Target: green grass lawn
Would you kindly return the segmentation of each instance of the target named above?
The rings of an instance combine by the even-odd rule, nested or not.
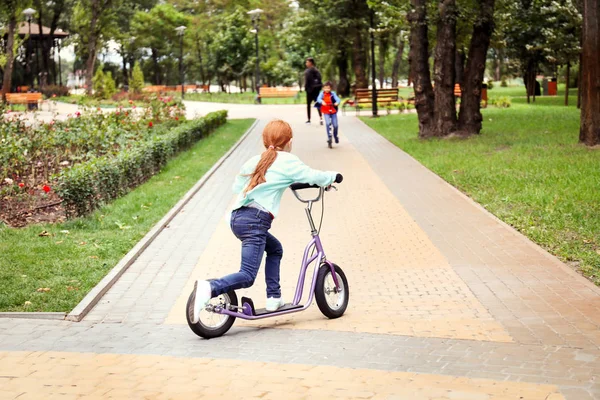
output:
[[[256,94],[251,92],[241,93],[233,93],[214,92],[210,93],[185,93],[185,100],[192,101],[197,101],[242,104],[254,104]],[[296,97],[286,98],[262,98],[262,104],[306,104],[306,94],[302,90]]]
[[[506,109],[490,107],[483,111],[484,118],[482,135],[466,139],[437,139],[422,141],[417,138],[418,127],[416,114],[386,116],[378,119],[363,118],[367,124],[497,216],[563,260],[568,262],[597,284],[600,284],[600,149],[590,149],[578,144],[579,126],[579,111],[574,106],[564,107],[562,96],[552,98],[539,98],[535,104],[529,105],[519,99],[513,99],[513,107]],[[576,105],[576,96],[570,104]]]
[[[253,119],[231,120],[191,148],[170,161],[163,171],[127,195],[100,209],[88,217],[52,225],[35,225],[20,229],[9,228],[0,224],[0,311],[42,311],[67,312],[73,309],[78,303],[118,262],[180,199],[242,135],[252,125]],[[51,236],[37,236],[43,231],[47,231]],[[47,292],[37,292],[44,288],[50,288]]]

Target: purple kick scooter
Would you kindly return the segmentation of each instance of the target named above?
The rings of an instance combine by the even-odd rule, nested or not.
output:
[[[293,302],[287,304],[272,313],[264,309],[255,309],[253,302],[250,298],[242,297],[239,306],[237,295],[233,290],[214,298],[200,314],[200,320],[197,324],[192,323],[195,290],[191,293],[186,306],[186,314],[188,325],[195,334],[207,339],[218,337],[226,333],[232,326],[236,318],[252,320],[274,317],[306,310],[311,304],[314,297],[321,312],[330,319],[339,318],[344,314],[349,302],[349,288],[346,276],[339,266],[327,260],[319,235],[321,225],[317,231],[311,214],[313,202],[323,201],[324,194],[327,189],[313,185],[298,183],[290,186],[296,198],[300,201],[307,204],[306,211],[311,230],[312,238],[305,249]],[[309,296],[306,303],[301,304],[305,279],[309,265],[315,261]],[[297,192],[309,188],[319,188],[319,193],[316,198],[308,200],[302,199]]]

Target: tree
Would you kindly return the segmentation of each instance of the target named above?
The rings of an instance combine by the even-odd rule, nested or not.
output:
[[[249,22],[243,10],[238,8],[236,11],[230,14],[221,16],[211,49],[214,55],[214,61],[218,72],[219,82],[223,91],[230,81],[237,79],[245,73],[245,69],[248,65],[248,61],[253,51],[253,38],[249,31]]]
[[[392,87],[394,88],[398,87],[399,78],[399,73],[401,66],[406,40],[404,36],[404,31],[400,31],[398,35],[396,47],[396,53],[394,59],[392,70]]]
[[[133,66],[135,57],[136,47],[131,25],[134,14],[139,11],[148,12],[156,5],[157,0],[121,0],[116,6],[115,16],[117,29],[115,30],[114,39],[119,45],[119,52],[122,59],[122,69],[123,85],[129,85],[129,78],[128,63],[131,69]]]
[[[582,89],[581,104],[581,119],[579,141],[589,146],[595,146],[600,145],[600,62],[599,58],[600,52],[600,5],[597,0],[583,0],[583,29],[582,52],[582,80],[580,83]]]
[[[330,66],[337,68],[339,73],[338,92],[343,95],[349,92],[350,73],[348,66],[350,61],[354,75],[356,88],[365,88],[369,86],[368,71],[368,42],[367,37],[369,25],[367,16],[371,13],[367,0],[306,0],[298,2],[307,12],[307,20],[309,17],[311,21],[305,34],[321,42],[322,51],[319,55],[318,62],[322,73]]]
[[[67,19],[72,10],[75,0],[57,0],[49,1],[35,0],[34,5],[37,11],[38,25],[40,31],[38,33],[41,38],[42,32],[41,33],[42,26],[48,26],[50,31],[44,40],[38,39],[41,50],[43,71],[50,73],[52,60],[51,57],[51,50],[54,46],[54,35],[60,24],[63,28],[67,28]],[[56,75],[49,74],[52,83],[56,83]],[[42,76],[40,82],[42,87],[46,82],[46,77]]]
[[[21,12],[23,8],[28,4],[23,4],[17,0],[5,0],[0,5],[0,11],[2,16],[6,21],[7,30],[6,35],[7,35],[5,51],[0,57],[0,65],[3,69],[2,100],[4,103],[6,100],[6,93],[11,92],[11,86],[15,54],[19,43],[18,39],[15,41],[15,34],[17,23],[17,17]]]
[[[461,101],[458,122],[458,130],[461,135],[467,135],[479,134],[482,128],[482,117],[480,109],[481,97],[481,91],[485,70],[487,54],[494,27],[494,14],[495,0],[478,0],[479,8],[478,16],[474,23],[463,84],[461,88]]]
[[[461,17],[472,18],[473,26],[462,88],[462,99],[457,123],[455,100],[453,95],[455,79],[457,75],[456,49],[457,39],[457,18],[458,12],[455,0],[443,0],[438,3],[437,26],[434,55],[434,69],[435,91],[432,87],[429,66],[429,29],[428,4],[427,0],[411,0],[412,8],[408,18],[411,24],[410,49],[411,78],[414,82],[415,102],[419,119],[419,136],[423,138],[435,136],[446,136],[455,132],[461,135],[479,134],[481,127],[480,98],[487,53],[494,26],[493,19],[495,0],[477,0],[478,6],[472,16],[464,12]]]
[[[452,133],[456,130],[456,117],[454,89],[456,46],[456,28],[457,12],[455,0],[441,0],[439,4],[439,19],[437,31],[437,43],[435,48],[434,67],[434,79],[435,83],[434,94],[434,131],[436,135],[445,136]]]
[[[144,78],[142,70],[139,65],[140,64],[136,62],[133,67],[132,74],[129,87],[133,92],[137,94],[141,93],[142,90],[144,85]]]
[[[98,53],[104,43],[108,41],[113,33],[115,26],[114,5],[118,0],[79,0],[74,9],[74,13],[73,17],[75,30],[78,34],[78,38],[81,50],[85,52],[86,61],[85,68],[86,66],[85,75],[88,95],[92,95],[92,84],[95,65]]]
[[[415,97],[415,104],[417,111],[419,123],[419,137],[426,137],[435,136],[435,132],[433,132],[431,127],[434,113],[433,106],[434,94],[431,79],[429,64],[429,46],[427,16],[427,0],[411,0],[412,10],[408,15],[408,19],[411,25],[410,42],[409,62],[411,66],[411,74],[410,78],[413,82]]]
[[[546,44],[545,51],[546,61],[556,70],[559,65],[566,65],[566,72],[565,81],[566,85],[565,96],[565,105],[568,105],[569,91],[570,70],[572,64],[578,61],[581,50],[580,44],[582,20],[581,14],[571,0],[562,0],[558,1],[553,1],[542,8],[541,12],[545,17],[547,24],[543,31]]]
[[[180,12],[170,4],[158,4],[148,12],[141,10],[135,13],[131,24],[133,33],[136,38],[136,44],[140,47],[146,48],[150,50],[151,57],[153,64],[153,83],[157,85],[162,83],[163,79],[161,65],[161,61],[167,63],[170,61],[177,60],[179,56],[179,38],[176,33],[175,28],[182,25],[187,26],[189,21],[184,14]]]

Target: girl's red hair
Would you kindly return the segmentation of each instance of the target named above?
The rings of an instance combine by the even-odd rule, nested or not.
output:
[[[266,150],[262,154],[260,160],[257,165],[254,172],[250,176],[250,181],[244,193],[246,193],[250,191],[260,184],[266,182],[265,174],[277,157],[277,151],[282,151],[291,139],[293,135],[291,126],[284,121],[276,119],[269,122],[265,127],[263,131],[263,143]]]

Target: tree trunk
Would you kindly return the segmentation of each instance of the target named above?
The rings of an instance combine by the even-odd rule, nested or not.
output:
[[[582,92],[581,111],[581,117],[579,141],[589,146],[595,146],[600,145],[600,62],[599,58],[600,50],[600,33],[599,29],[600,21],[600,5],[597,0],[584,0],[583,21],[583,35],[582,58],[582,75],[581,88]]]
[[[464,71],[465,59],[466,59],[465,55],[463,51],[457,49],[455,57],[455,83],[457,83],[462,86],[464,79]]]
[[[569,100],[569,90],[570,70],[570,62],[567,63],[566,75],[566,79],[565,86],[566,84],[565,95],[565,106],[568,106]]]
[[[11,82],[13,70],[14,62],[14,43],[17,20],[14,12],[13,11],[9,17],[8,28],[6,46],[6,58],[7,56],[6,64],[4,68],[4,72],[2,90],[2,101],[6,103],[6,94],[11,92]]]
[[[203,59],[202,55],[201,46],[199,42],[197,42],[197,48],[199,61],[200,73],[201,80],[203,85],[207,84],[206,83],[206,76],[204,68]]]
[[[340,50],[337,55],[336,63],[338,68],[339,74],[339,80],[337,86],[337,91],[340,96],[349,96],[350,92],[350,86],[348,76],[348,56],[345,44],[342,44]]]
[[[532,90],[532,99],[534,103],[536,100],[536,95],[537,81],[536,76],[537,68],[537,64],[534,69],[533,67],[530,72],[531,74],[530,78]]]
[[[501,56],[498,50],[495,50],[495,72],[494,79],[497,83],[501,81]]]
[[[87,88],[86,92],[88,96],[92,96],[93,89],[92,80],[93,82],[94,67],[97,55],[97,43],[99,35],[97,28],[101,12],[100,0],[91,0],[91,8],[90,33],[88,41],[88,58],[86,64],[86,73],[85,75]]]
[[[461,93],[461,102],[459,116],[459,130],[462,135],[471,135],[480,133],[482,126],[482,117],[480,109],[481,95],[481,89],[485,70],[487,53],[494,28],[494,14],[495,0],[479,0],[479,15],[474,24],[473,31],[465,73],[465,77]]]
[[[411,0],[412,9],[408,15],[408,19],[411,25],[409,62],[411,70],[411,77],[414,82],[415,104],[417,111],[419,122],[419,137],[424,138],[434,136],[435,130],[433,126],[433,109],[434,97],[429,67],[429,49],[427,19],[427,0]]]
[[[48,64],[49,55],[47,53],[45,40],[42,40],[43,34],[42,26],[43,12],[43,7],[40,0],[36,1],[38,13],[38,35],[37,42],[39,47],[41,47],[42,59],[42,65],[43,71],[47,73],[49,69]],[[47,80],[43,77],[43,73],[39,67],[40,63],[38,57],[40,56],[36,50],[36,54],[38,69],[37,73],[38,75],[38,83],[41,89],[44,85]]]
[[[582,52],[580,52],[579,60],[578,79],[577,84],[578,88],[577,99],[577,109],[581,109],[582,88],[582,64],[583,66]],[[581,41],[581,49],[583,45]]]
[[[154,84],[156,85],[160,85],[161,81],[160,64],[159,66],[158,55],[158,50],[155,48],[151,48],[151,56],[153,61],[154,71]]]
[[[437,30],[437,42],[434,54],[434,80],[435,84],[434,91],[434,128],[436,136],[446,136],[452,133],[456,130],[456,107],[454,95],[455,58],[456,54],[456,22],[457,12],[455,0],[441,0],[439,4],[440,15]]]
[[[127,57],[125,52],[124,51],[122,55],[123,77],[123,86],[129,86],[129,73],[127,67]]]
[[[398,43],[397,50],[392,69],[392,88],[398,88],[398,78],[402,60],[402,56],[404,51],[405,43],[403,36],[403,32],[401,31],[398,39]]]
[[[364,36],[363,38],[364,33],[360,26],[357,26],[354,31],[353,52],[353,67],[356,79],[356,88],[368,88],[368,80],[366,68],[367,66],[367,59],[365,43]]]
[[[54,34],[58,26],[59,21],[64,8],[64,1],[58,1],[53,4],[53,13],[50,25],[50,30],[49,37],[44,40],[39,41],[41,47],[43,70],[49,74],[50,70],[51,51],[54,46]],[[36,2],[36,7],[38,10],[38,23],[41,35],[43,17],[42,12],[43,10],[42,1],[38,0]],[[51,81],[56,85],[56,77]]]
[[[379,44],[379,50],[378,69],[378,77],[380,85],[380,89],[384,87],[385,71],[385,63],[387,52],[388,43],[387,42],[387,38],[380,37]]]
[[[524,81],[525,80],[527,95],[527,102],[530,103],[531,101],[535,102],[536,82],[536,78],[537,64],[533,59],[529,59],[527,63],[525,75]]]

